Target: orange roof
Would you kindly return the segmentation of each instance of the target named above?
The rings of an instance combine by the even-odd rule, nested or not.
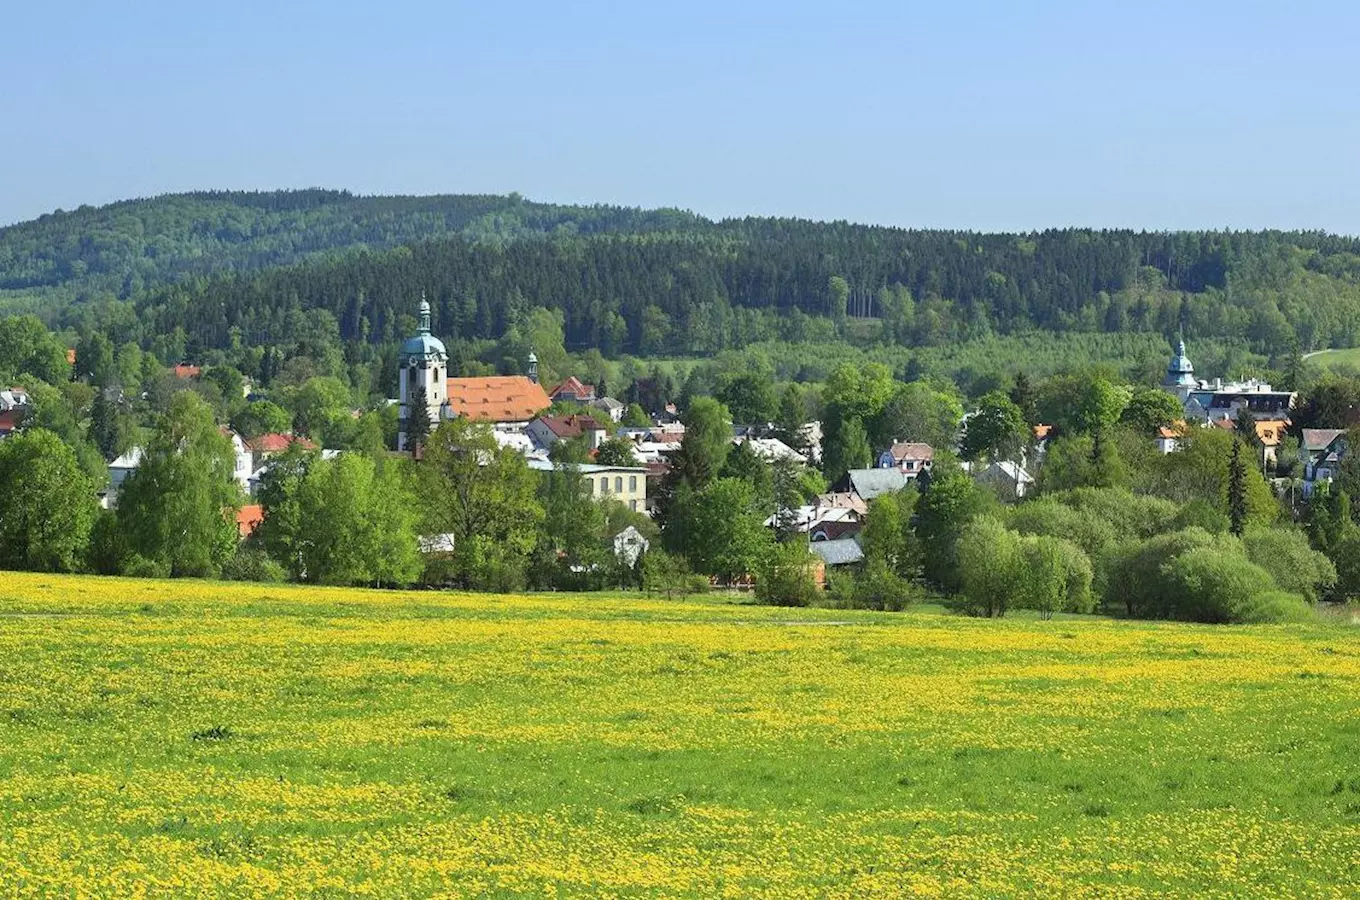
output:
[[[1257,436],[1264,447],[1277,446],[1289,425],[1286,420],[1262,420],[1255,423]]]
[[[181,364],[175,366],[173,370],[176,377],[183,379],[190,379],[199,377],[201,374],[201,368],[195,365]]]
[[[288,449],[292,444],[297,443],[305,449],[311,450],[316,448],[315,444],[307,438],[281,433],[265,433],[245,442],[247,448],[253,452],[264,453],[281,453]]]
[[[498,422],[523,422],[531,420],[552,404],[541,385],[524,376],[456,377],[447,379],[448,402],[453,413],[475,421]]]
[[[550,398],[556,399],[564,395],[569,395],[577,400],[590,400],[595,398],[595,390],[593,386],[586,385],[574,376],[570,376],[552,389],[549,393]]]
[[[66,348],[66,358],[68,365],[75,365],[77,358],[77,354],[75,348]]]
[[[249,537],[263,520],[264,516],[262,505],[256,504],[251,504],[241,507],[236,514],[236,522],[241,540]]]
[[[1042,424],[1034,425],[1032,429],[1036,441],[1043,441],[1047,439],[1052,429],[1052,425]]]

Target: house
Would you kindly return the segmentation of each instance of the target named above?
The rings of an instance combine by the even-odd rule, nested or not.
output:
[[[1184,433],[1184,423],[1179,423],[1173,427],[1162,426],[1158,428],[1155,440],[1158,451],[1163,455],[1171,453],[1178,449],[1180,439]]]
[[[868,510],[867,502],[857,494],[850,492],[829,492],[818,496],[818,506],[825,508],[847,508],[855,511],[861,518],[867,514]]]
[[[638,530],[635,526],[629,525],[612,539],[615,557],[630,567],[635,566],[638,560],[649,548],[649,542]]]
[[[602,397],[591,401],[590,406],[608,417],[612,422],[617,423],[622,421],[627,409],[626,405],[620,401],[611,397]]]
[[[14,432],[22,423],[27,414],[26,408],[19,407],[3,411],[0,411],[0,438],[3,438]]]
[[[1234,420],[1243,409],[1256,420],[1286,420],[1297,396],[1294,392],[1273,390],[1271,384],[1255,379],[1226,383],[1221,378],[1210,381],[1198,379],[1186,354],[1185,342],[1180,340],[1161,386],[1181,399],[1187,421],[1212,422],[1218,420]]]
[[[237,512],[235,518],[240,539],[244,540],[251,536],[264,518],[264,514],[262,506],[258,504],[248,504],[241,507]]]
[[[551,389],[547,394],[552,402],[563,401],[585,404],[595,401],[596,397],[595,388],[582,382],[574,376],[570,376]]]
[[[7,412],[26,407],[30,405],[31,399],[25,388],[16,386],[0,390],[0,412]]]
[[[840,539],[814,542],[809,544],[809,548],[823,563],[827,568],[857,564],[864,559],[864,553],[858,541],[853,538],[842,538]]]
[[[134,447],[108,464],[109,483],[101,498],[101,506],[111,509],[116,506],[118,493],[126,479],[139,467],[144,455],[142,448]]]
[[[201,375],[202,370],[200,366],[187,364],[178,364],[171,371],[175,377],[184,380],[189,380],[198,379]]]
[[[1347,451],[1347,432],[1343,429],[1302,429],[1300,446],[1300,456],[1304,466],[1304,478],[1303,491],[1305,497],[1311,497],[1316,484],[1329,484],[1336,475]]]
[[[877,467],[882,469],[897,468],[914,478],[924,471],[928,471],[933,463],[934,450],[929,444],[914,442],[896,442],[889,448],[880,453],[877,462]]]
[[[1034,480],[1021,464],[1008,460],[991,463],[976,473],[974,479],[979,483],[992,487],[1002,499],[1013,500],[1022,499],[1033,486]]]
[[[850,507],[828,507],[805,505],[785,510],[786,523],[798,532],[808,534],[810,542],[825,541],[851,536],[858,533],[862,526],[862,515]],[[765,527],[774,528],[781,524],[780,512],[766,518]]]
[[[648,469],[640,467],[626,467],[591,464],[563,464],[541,459],[530,458],[527,462],[530,469],[542,472],[559,470],[570,466],[580,473],[592,497],[599,499],[613,499],[623,503],[631,510],[639,512],[648,512],[647,502],[648,490]]]
[[[307,438],[285,433],[266,433],[244,442],[245,449],[249,452],[251,459],[251,471],[260,468],[266,459],[282,454],[295,444],[306,450],[316,450],[318,445]]]
[[[851,469],[833,485],[833,491],[839,493],[852,492],[866,502],[884,494],[899,491],[915,480],[916,474],[908,474],[897,468],[874,468],[870,469]]]
[[[574,440],[584,438],[591,450],[597,449],[608,437],[608,430],[595,419],[587,415],[573,414],[565,416],[542,416],[529,423],[524,432],[537,447],[547,449],[557,442]]]

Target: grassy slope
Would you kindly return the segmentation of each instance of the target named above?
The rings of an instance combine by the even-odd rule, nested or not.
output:
[[[1310,362],[1325,367],[1330,367],[1338,365],[1345,365],[1355,367],[1360,367],[1360,348],[1350,348],[1346,349],[1327,350],[1308,357]]]
[[[1354,895],[1360,880],[1360,643],[1351,627],[1215,628],[1099,621],[972,621],[925,613],[885,616],[612,598],[458,596],[4,575],[0,583],[0,866],[0,893],[78,887],[97,895],[125,895],[136,882],[163,894],[403,895],[540,893],[548,886],[569,894],[895,896],[911,890],[968,895]]]

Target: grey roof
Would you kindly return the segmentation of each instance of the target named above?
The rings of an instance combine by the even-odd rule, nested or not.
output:
[[[899,491],[913,480],[898,468],[871,468],[869,469],[852,469],[847,473],[852,491],[867,501],[884,494]]]
[[[852,564],[861,561],[864,557],[864,553],[858,542],[852,538],[844,538],[835,540],[815,541],[809,544],[810,550],[822,559],[827,566],[831,566]]]
[[[1337,438],[1345,433],[1344,429],[1306,429],[1302,429],[1303,449],[1307,451],[1319,451],[1324,450],[1332,444]]]

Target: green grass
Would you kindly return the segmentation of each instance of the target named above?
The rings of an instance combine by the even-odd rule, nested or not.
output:
[[[621,595],[464,596],[3,574],[0,594],[0,893],[193,896],[382,896],[566,894],[580,896],[897,896],[911,892],[972,896],[1353,896],[1360,887],[1360,637],[1350,617],[1300,627],[1220,628],[1089,619],[976,621],[924,611],[898,615],[740,606],[718,598],[671,602]]]
[[[1324,351],[1312,356],[1308,357],[1308,362],[1328,368],[1339,366],[1344,366],[1360,368],[1360,348],[1348,348]]]

